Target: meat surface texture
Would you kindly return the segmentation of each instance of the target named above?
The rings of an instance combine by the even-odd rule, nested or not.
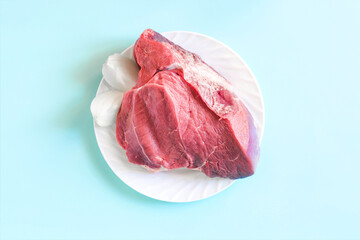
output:
[[[124,149],[130,162],[144,166],[149,169],[155,171],[165,168],[169,169],[182,168],[199,169],[209,177],[218,177],[234,179],[250,176],[254,173],[259,157],[259,141],[252,116],[237,96],[233,93],[231,84],[207,64],[197,55],[188,51],[173,43],[155,31],[149,29],[144,31],[136,43],[134,49],[134,56],[140,68],[137,82],[134,88],[124,94],[123,101],[117,116],[116,127],[117,140]]]

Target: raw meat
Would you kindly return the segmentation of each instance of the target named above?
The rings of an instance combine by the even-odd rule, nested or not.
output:
[[[229,82],[204,62],[195,54],[185,50],[151,29],[144,31],[136,43],[134,49],[134,56],[141,69],[138,76],[138,81],[133,89],[125,93],[122,104],[117,117],[116,128],[116,135],[119,143],[125,149],[130,162],[142,165],[155,171],[164,168],[168,169],[183,168],[199,169],[210,177],[220,177],[234,179],[250,176],[254,173],[259,157],[259,143],[253,119],[246,108],[232,91],[232,87]]]

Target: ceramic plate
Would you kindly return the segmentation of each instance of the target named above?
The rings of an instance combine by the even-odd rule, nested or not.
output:
[[[138,192],[155,199],[172,202],[188,202],[203,199],[211,196],[220,192],[232,184],[233,180],[218,178],[209,178],[200,171],[185,169],[180,169],[155,173],[151,173],[142,167],[128,162],[125,152],[117,142],[115,135],[115,124],[105,127],[101,127],[94,122],[94,128],[97,141],[104,158],[114,173],[125,183]],[[240,56],[231,49],[222,43],[210,37],[197,33],[181,31],[161,33],[170,40],[186,49],[199,55],[202,59],[233,84],[234,91],[247,107],[253,116],[258,133],[261,140],[263,134],[264,122],[264,105],[260,89],[256,80],[250,69]],[[97,96],[103,93],[114,89],[103,79],[100,84],[97,92]],[[133,54],[133,44],[120,54],[134,61]]]

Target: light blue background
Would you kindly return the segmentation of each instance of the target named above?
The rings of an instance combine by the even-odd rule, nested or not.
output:
[[[1,132],[0,239],[360,239],[360,159],[359,155],[360,145],[360,1],[175,1],[59,1],[55,4],[45,1],[1,0],[1,50]],[[149,27],[158,31],[185,30],[207,34],[227,44],[242,56],[252,69],[258,80],[263,93],[266,111],[266,123],[259,166],[255,176],[236,182],[232,187],[211,198],[193,203],[179,204],[162,202],[142,196],[128,187],[115,176],[104,161],[95,140],[89,106],[101,78],[101,66],[109,54],[120,52],[136,40],[142,31]]]

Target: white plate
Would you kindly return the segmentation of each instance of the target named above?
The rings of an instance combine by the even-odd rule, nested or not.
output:
[[[149,197],[160,200],[172,202],[187,202],[194,201],[206,198],[220,192],[232,184],[233,180],[218,178],[210,178],[201,172],[187,169],[180,169],[156,173],[152,173],[140,166],[128,162],[125,152],[118,143],[115,136],[115,124],[108,127],[100,127],[94,122],[95,133],[99,147],[106,161],[112,170],[122,181],[135,190]],[[197,33],[181,31],[170,32],[162,33],[165,37],[184,48],[201,56],[203,60],[211,66],[233,84],[235,92],[247,107],[253,116],[260,140],[262,139],[264,124],[264,107],[263,100],[259,86],[251,70],[238,54],[222,43],[210,37]],[[113,89],[103,79],[98,88],[97,95]],[[120,54],[133,60],[133,45]]]

